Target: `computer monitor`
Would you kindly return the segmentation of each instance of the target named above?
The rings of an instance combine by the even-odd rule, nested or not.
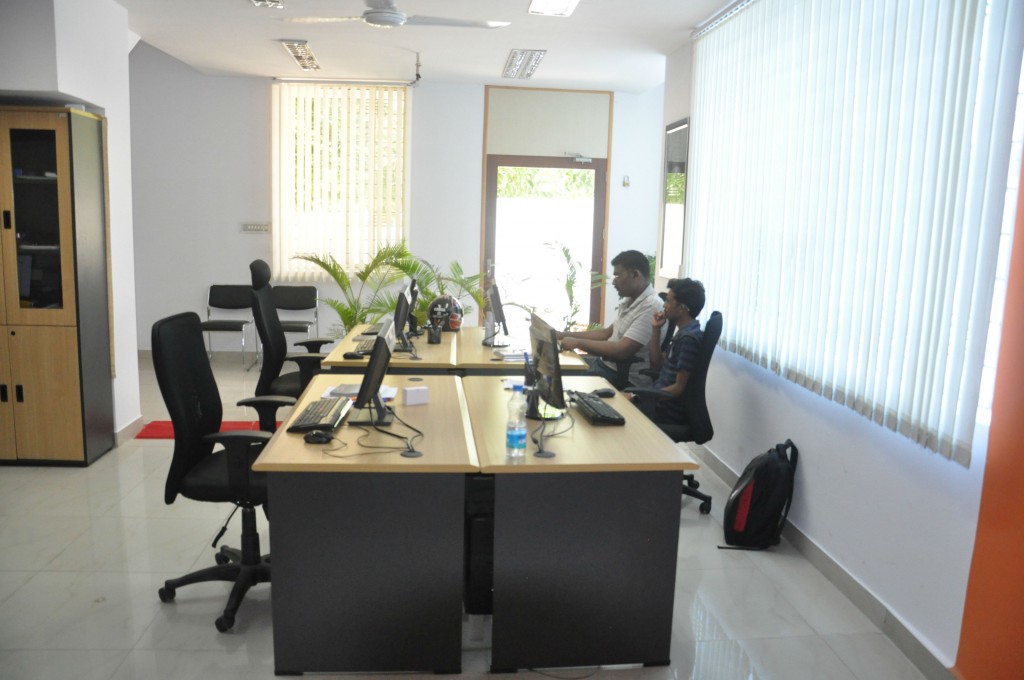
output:
[[[536,314],[531,314],[530,336],[531,340],[531,362],[527,367],[527,382],[532,385],[528,399],[527,418],[549,420],[560,418],[567,407],[564,397],[557,339],[554,329]]]
[[[391,349],[394,344],[393,325],[390,320],[386,320],[384,327],[374,340],[374,346],[355,401],[347,422],[356,425],[390,425],[394,415],[385,408],[379,394],[383,379],[387,371],[391,356]]]
[[[416,315],[416,307],[419,295],[419,289],[417,285],[416,279],[412,278],[407,288],[409,300],[408,331],[408,336],[418,336],[423,333],[418,327],[418,323]]]
[[[486,346],[503,347],[509,345],[508,341],[497,337],[499,326],[506,337],[509,333],[497,284],[493,284],[487,289],[486,294],[490,310],[490,316],[485,318],[485,332],[482,344]]]
[[[394,330],[395,338],[399,347],[396,351],[409,351],[409,341],[405,331],[409,319],[410,311],[409,288],[408,286],[397,294],[396,305],[394,316]]]

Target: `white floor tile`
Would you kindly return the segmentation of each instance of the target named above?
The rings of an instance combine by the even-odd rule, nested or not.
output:
[[[48,650],[0,651],[0,676],[7,680],[40,680],[44,679],[79,680],[108,680],[122,664],[128,653],[122,650]]]

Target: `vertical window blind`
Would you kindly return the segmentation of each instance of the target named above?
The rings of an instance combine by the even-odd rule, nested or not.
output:
[[[694,42],[690,158],[684,258],[686,274],[705,281],[709,309],[721,309],[726,317],[724,347],[961,463],[969,465],[992,295],[1020,58],[1020,40],[1006,16],[1011,0],[870,0],[835,2],[804,0],[757,0]]]
[[[288,281],[311,280],[324,275],[315,264],[293,259],[304,254],[331,255],[348,270],[358,269],[384,243],[399,243],[405,236],[405,178],[406,88],[325,84],[278,83],[273,86],[273,266],[275,279]]]

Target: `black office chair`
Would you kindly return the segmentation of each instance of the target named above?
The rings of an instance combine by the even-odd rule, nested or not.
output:
[[[712,356],[722,331],[722,314],[716,310],[711,315],[704,328],[703,338],[695,369],[691,372],[682,399],[686,418],[681,422],[670,422],[660,421],[654,416],[654,423],[676,442],[692,442],[702,445],[713,437],[714,432],[706,402],[705,393],[707,374]],[[626,392],[636,395],[647,413],[655,413],[654,403],[658,400],[672,397],[661,390],[644,388],[627,388]],[[686,484],[681,493],[701,500],[699,509],[702,514],[710,513],[712,501],[711,497],[698,491],[699,483],[692,474],[684,474]]]
[[[267,476],[251,471],[254,460],[271,435],[267,432],[245,431],[219,432],[222,416],[222,403],[206,353],[199,316],[191,311],[160,320],[152,327],[152,351],[156,377],[174,428],[174,451],[165,487],[165,502],[171,505],[179,495],[198,501],[232,503],[242,509],[242,546],[240,551],[223,546],[215,556],[216,565],[167,581],[159,591],[159,598],[165,603],[174,600],[177,588],[194,583],[210,581],[233,581],[234,585],[223,613],[216,621],[216,628],[223,633],[233,626],[236,612],[247,591],[256,584],[270,581],[269,556],[261,556],[254,508],[267,502]],[[241,400],[240,405],[260,405],[265,410],[275,410],[279,406],[293,404],[294,400],[276,397]]]
[[[273,395],[283,395],[297,398],[320,369],[321,361],[327,355],[319,353],[321,347],[332,340],[324,338],[314,338],[294,343],[307,349],[306,353],[288,354],[288,343],[272,297],[271,274],[269,265],[265,261],[255,260],[250,265],[252,284],[252,310],[256,326],[263,348],[263,362],[255,392],[256,396]],[[286,360],[295,361],[299,367],[299,372],[280,373]],[[260,420],[261,429],[273,430],[276,424]]]
[[[214,310],[249,311],[251,307],[250,285],[218,284],[209,286],[207,309],[207,318],[202,323],[202,328],[207,334],[211,354],[213,349],[212,338],[212,332],[226,332],[239,333],[240,339],[242,366],[247,370],[251,369],[257,360],[247,365],[245,361],[245,335],[247,327],[252,323],[252,318],[244,319],[239,318],[213,317]]]

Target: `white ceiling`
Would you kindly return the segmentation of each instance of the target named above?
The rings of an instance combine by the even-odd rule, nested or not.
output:
[[[206,74],[345,79],[413,79],[418,51],[423,81],[526,85],[536,87],[608,90],[639,93],[664,81],[664,57],[688,43],[694,26],[728,4],[731,0],[583,0],[569,19],[528,15],[529,0],[395,0],[397,8],[409,15],[512,22],[508,27],[493,29],[412,26],[381,30],[357,21],[316,24],[285,23],[284,17],[326,17],[359,16],[365,8],[364,0],[283,0],[285,9],[256,8],[250,0],[117,0],[128,12],[130,28],[146,42]],[[531,80],[505,80],[499,77],[511,48],[546,49],[548,54]],[[307,40],[322,67],[319,72],[301,72],[278,41],[285,38]]]

